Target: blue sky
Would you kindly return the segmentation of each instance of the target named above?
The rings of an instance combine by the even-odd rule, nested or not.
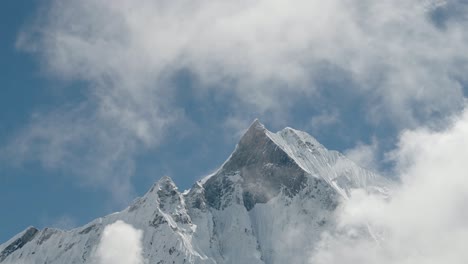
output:
[[[0,70],[2,77],[0,104],[0,196],[3,206],[0,222],[0,241],[4,241],[28,226],[69,228],[83,224],[95,218],[122,208],[137,196],[142,195],[156,180],[165,175],[172,177],[181,189],[189,188],[193,182],[217,168],[229,156],[242,132],[257,117],[272,131],[288,126],[309,132],[327,147],[347,153],[359,163],[392,176],[392,163],[386,154],[395,147],[397,137],[402,131],[424,127],[444,129],[449,119],[464,109],[468,64],[467,19],[462,11],[467,7],[462,1],[382,1],[378,3],[370,1],[331,1],[325,4],[318,1],[264,1],[230,4],[226,0],[214,5],[208,1],[143,1],[137,4],[126,0],[110,5],[103,1],[33,1],[20,0],[5,2],[0,12]]]

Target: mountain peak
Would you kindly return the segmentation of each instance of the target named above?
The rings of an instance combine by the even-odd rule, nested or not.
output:
[[[255,119],[251,124],[244,134],[241,138],[238,145],[241,145],[247,143],[251,144],[250,143],[250,142],[260,138],[266,138],[266,134],[268,131],[262,123],[257,119]]]
[[[162,188],[168,189],[172,189],[177,188],[174,182],[171,177],[167,176],[164,176],[160,178],[161,179],[157,181],[157,184]]]
[[[242,188],[242,193],[244,206],[249,210],[257,203],[265,203],[280,192],[283,191],[289,196],[293,196],[305,186],[306,178],[306,174],[290,155],[285,151],[275,138],[275,134],[269,131],[256,119],[250,126],[239,142],[231,156],[223,165],[222,168],[205,183],[206,194],[207,202],[215,208],[223,208],[223,202],[218,194],[227,190],[233,190],[233,186],[227,178],[234,175],[240,176]]]
[[[232,193],[236,184],[241,184],[242,202],[249,211],[258,203],[266,203],[281,192],[290,197],[294,196],[307,185],[307,178],[311,177],[319,181],[325,182],[343,196],[348,196],[350,188],[364,188],[368,181],[375,182],[376,176],[344,158],[340,153],[328,150],[313,137],[305,132],[287,127],[275,133],[269,131],[256,118],[237,145],[234,151],[218,172],[209,178],[204,185],[207,202],[214,208],[223,208],[226,200],[219,197],[219,193]]]
[[[145,196],[148,197],[156,195],[160,195],[162,193],[170,193],[174,194],[178,193],[178,188],[170,176],[164,176],[159,179],[159,180],[155,182]]]
[[[261,130],[265,130],[265,128],[264,124],[261,123],[258,118],[255,118],[254,120],[249,127],[248,130],[253,129]]]
[[[157,193],[159,197],[172,196],[176,195],[180,192],[178,192],[178,188],[172,179],[168,176],[163,176],[156,184],[158,188],[157,191]]]
[[[242,137],[241,140],[245,138],[251,138],[253,137],[265,135],[266,132],[268,131],[262,123],[256,118],[251,124],[246,131]]]

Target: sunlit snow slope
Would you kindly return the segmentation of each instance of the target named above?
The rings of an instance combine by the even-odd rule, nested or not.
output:
[[[358,166],[336,151],[329,151],[307,133],[288,128],[273,134],[256,120],[244,135],[229,158],[217,172],[194,184],[189,191],[181,193],[169,177],[164,177],[154,184],[148,192],[123,211],[97,219],[82,227],[67,231],[49,228],[41,230],[30,227],[0,246],[0,263],[18,263],[31,264],[94,263],[94,255],[104,227],[118,220],[122,220],[143,231],[143,246],[144,258],[151,263],[308,263],[309,253],[324,231],[333,229],[335,222],[335,212],[340,200],[348,197],[352,189],[360,188],[370,192],[388,193],[388,180]]]

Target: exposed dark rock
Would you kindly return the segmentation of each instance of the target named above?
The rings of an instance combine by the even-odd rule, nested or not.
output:
[[[157,228],[162,224],[168,223],[167,222],[167,221],[162,215],[156,214],[154,218],[149,223],[149,225],[154,227]]]
[[[206,207],[205,190],[201,184],[200,182],[196,182],[192,187],[186,196],[187,197],[186,202],[189,201],[190,203],[188,204],[189,208],[195,208],[201,210],[205,210]]]
[[[158,196],[160,201],[160,208],[164,210],[167,205],[170,204],[181,203],[179,195],[179,193],[175,184],[170,177],[164,176],[166,177],[161,178],[158,183],[159,184],[159,188],[157,191]]]
[[[211,178],[205,183],[205,199],[208,204],[212,207],[218,209],[224,209],[230,202],[232,198],[232,194],[234,190],[234,183],[225,175],[216,175]]]
[[[96,224],[93,224],[89,226],[80,231],[79,234],[87,234],[96,228]]]
[[[39,232],[36,228],[32,227],[29,227],[22,235],[11,243],[1,252],[0,253],[0,262],[2,261],[11,254],[17,250],[21,248],[29,242],[34,239],[34,238],[37,234]]]
[[[41,234],[37,242],[39,246],[40,245],[42,244],[46,241],[53,235],[58,232],[57,231],[57,230],[52,229],[48,228],[45,228],[41,233]]]
[[[297,194],[300,190],[304,188],[307,179],[306,174],[287,153],[286,153],[267,135],[267,131],[261,123],[255,121],[241,139],[230,159],[226,162],[220,171],[205,183],[205,197],[209,205],[217,209],[223,208],[221,199],[228,197],[225,193],[233,192],[232,182],[225,176],[238,174],[242,177],[243,203],[247,210],[251,210],[256,203],[265,203],[277,195],[282,191],[287,195],[291,197]]]

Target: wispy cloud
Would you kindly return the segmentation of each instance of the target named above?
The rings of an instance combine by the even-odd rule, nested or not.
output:
[[[69,215],[65,214],[54,217],[47,215],[41,217],[41,221],[43,226],[51,227],[52,228],[56,228],[64,230],[69,230],[78,226],[78,224],[75,218]]]
[[[359,143],[354,147],[350,149],[346,150],[344,154],[350,159],[361,166],[374,171],[378,171],[379,167],[379,162],[378,158],[379,148],[378,143],[375,137],[370,144]]]
[[[33,116],[29,125],[10,142],[6,149],[6,154],[12,155],[9,159],[18,164],[33,160],[39,160],[46,169],[62,170],[66,174],[79,176],[82,184],[88,187],[96,187],[101,188],[109,192],[117,203],[125,203],[131,198],[132,190],[130,179],[134,172],[134,162],[131,158],[136,152],[139,142],[129,133],[122,129],[115,123],[105,122],[88,109],[79,107],[70,111],[60,111],[49,113],[45,115],[39,114]]]

